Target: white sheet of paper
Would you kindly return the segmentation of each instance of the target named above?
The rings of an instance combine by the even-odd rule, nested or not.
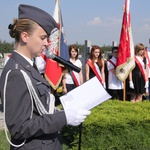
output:
[[[111,97],[104,88],[101,84],[97,78],[98,77],[94,77],[83,84],[76,88],[64,95],[60,97],[60,100],[65,110],[70,108],[73,109],[84,109],[89,110],[93,108],[107,100],[111,98]]]

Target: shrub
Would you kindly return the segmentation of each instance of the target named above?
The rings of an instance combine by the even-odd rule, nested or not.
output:
[[[150,117],[149,113],[150,107],[150,101],[145,101],[137,103],[133,103],[126,101],[109,100],[91,110],[91,115],[88,116],[82,125],[82,136],[81,149],[84,150],[150,150]],[[75,127],[67,126],[63,128],[62,133],[64,142],[63,147],[64,150],[78,150],[79,135],[80,127]],[[9,150],[9,145],[5,137],[4,131],[0,131],[0,150]]]
[[[150,133],[150,116],[149,114],[150,104],[148,101],[144,101],[139,103],[124,102],[115,100],[109,100],[100,105],[93,109],[91,115],[87,117],[87,118],[83,124],[82,133],[82,140],[81,144],[82,146],[82,150],[149,150],[150,148],[150,139],[149,141]],[[73,150],[77,150],[78,145],[79,133],[78,135],[79,129],[78,127],[65,127],[62,132],[64,136],[64,141],[66,141],[65,144],[69,143],[68,148]]]

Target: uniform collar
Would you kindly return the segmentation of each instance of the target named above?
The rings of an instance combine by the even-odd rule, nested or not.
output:
[[[14,52],[18,53],[20,55],[24,58],[33,66],[33,60],[32,60],[18,52],[18,51],[15,50]]]
[[[13,52],[11,57],[15,60],[19,67],[19,69],[22,69],[26,71],[26,72],[30,72],[31,76],[40,82],[41,82],[47,85],[48,86],[50,86],[48,82],[47,83],[47,79],[46,81],[42,76],[41,78],[41,74],[35,70],[31,64],[28,62],[30,61],[28,61],[21,55],[15,52]]]

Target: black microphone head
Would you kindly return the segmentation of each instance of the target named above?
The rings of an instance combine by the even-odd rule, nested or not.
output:
[[[55,55],[50,49],[46,51],[46,57],[51,59],[55,58]]]

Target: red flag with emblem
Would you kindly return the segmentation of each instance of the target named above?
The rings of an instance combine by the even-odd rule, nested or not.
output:
[[[53,17],[58,24],[58,26],[59,30],[56,29],[50,36],[50,42],[49,49],[56,55],[58,55],[65,59],[68,59],[69,57],[67,44],[63,41],[66,41],[64,34],[64,31],[62,23],[62,18],[60,8],[60,1],[58,0],[56,0],[54,12]],[[50,59],[46,59],[45,77],[48,81],[54,90],[56,90],[60,83],[62,78],[64,69],[60,64],[55,61]]]
[[[130,0],[125,0],[124,12],[123,16],[122,27],[120,37],[120,41],[118,51],[118,55],[116,69],[116,76],[122,81],[123,81],[128,77],[129,73],[133,70],[135,66],[134,55],[134,45],[132,35],[130,20]]]

